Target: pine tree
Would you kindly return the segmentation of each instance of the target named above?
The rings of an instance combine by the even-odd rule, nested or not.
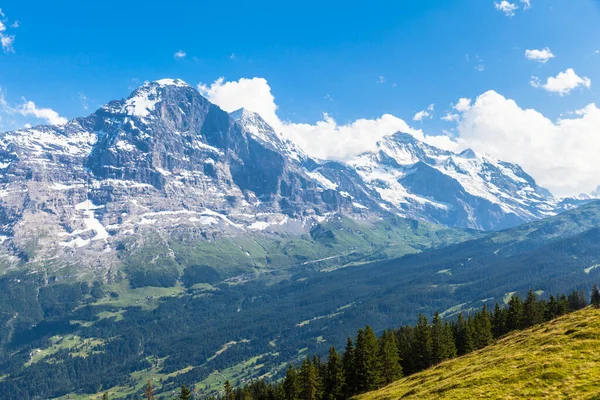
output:
[[[192,397],[192,393],[184,384],[183,386],[182,384],[180,393],[178,397],[179,400],[190,400]]]
[[[299,396],[299,380],[297,371],[294,366],[290,364],[287,370],[286,375],[284,379],[283,386],[284,396],[285,400],[297,400]]]
[[[576,311],[581,309],[587,306],[587,302],[586,300],[585,293],[582,288],[580,291],[574,291],[569,294],[568,299],[569,309],[572,311]]]
[[[349,398],[356,394],[357,394],[356,383],[355,356],[354,348],[353,343],[351,338],[348,338],[346,346],[342,358],[342,364],[344,372],[344,397]]]
[[[388,384],[398,379],[402,376],[402,368],[400,364],[400,359],[397,338],[393,331],[385,329],[380,339],[379,349],[380,351],[380,363],[382,370],[383,383]]]
[[[458,316],[455,326],[455,340],[457,352],[458,355],[463,355],[471,352],[474,350],[473,337],[473,333],[472,324],[469,324],[467,320],[466,320],[461,312]]]
[[[313,355],[312,362],[315,368],[317,375],[317,397],[322,398],[325,383],[324,381],[327,374],[327,364],[321,361],[321,357],[317,355]]]
[[[380,387],[382,382],[381,371],[381,367],[379,361],[379,356],[378,341],[374,332],[370,326],[366,326],[364,330],[359,330],[357,338],[357,342],[355,352],[355,364],[357,391],[362,393],[376,389]]]
[[[508,332],[507,323],[507,313],[506,309],[500,307],[499,303],[496,303],[494,311],[492,318],[492,331],[494,338],[498,338],[504,335]]]
[[[235,398],[234,391],[230,382],[228,381],[230,380],[226,380],[224,387],[225,395],[225,399],[228,400],[232,400]]]
[[[154,400],[154,397],[153,388],[151,380],[148,380],[144,390],[144,395],[146,399],[147,400]]]
[[[596,283],[595,285],[594,283],[591,295],[591,305],[597,308],[600,307],[600,291]]]
[[[558,312],[558,303],[555,298],[554,295],[550,295],[547,303],[544,309],[544,319],[545,321],[549,321],[553,319],[559,315]]]
[[[509,332],[515,330],[520,329],[522,325],[523,313],[523,305],[518,295],[513,295],[510,300],[508,304],[507,325],[507,331]]]
[[[317,369],[313,363],[309,359],[305,359],[302,364],[299,375],[300,400],[317,400],[319,395],[318,391],[319,389],[318,374]]]
[[[429,323],[427,319],[424,315],[420,314],[418,321],[414,329],[414,340],[412,348],[413,352],[413,362],[415,370],[414,372],[423,370],[427,368],[431,365],[431,350],[432,346],[431,337],[431,331]]]
[[[323,400],[341,400],[345,398],[344,393],[344,372],[341,359],[334,346],[330,347],[326,371]]]
[[[523,305],[523,320],[521,326],[522,329],[539,324],[543,321],[543,317],[542,310],[540,307],[540,302],[538,302],[536,294],[530,289],[527,297]]]
[[[108,400],[108,394],[106,391],[103,395],[102,399],[104,400]]]
[[[433,319],[431,327],[431,363],[436,364],[444,360],[454,357],[456,354],[456,348],[450,326],[448,324],[444,324],[438,312],[436,312]]]
[[[480,349],[487,346],[492,343],[493,337],[490,317],[485,304],[481,311],[475,314],[473,319],[474,337],[473,344],[474,342],[475,349]]]
[[[400,360],[401,365],[403,373],[407,375],[417,372],[414,361],[414,353],[413,347],[415,340],[414,336],[415,329],[411,326],[404,326],[400,328],[396,334],[398,345]]]
[[[558,314],[556,315],[563,315],[569,312],[569,305],[568,300],[564,293],[563,293],[557,303],[557,308]]]

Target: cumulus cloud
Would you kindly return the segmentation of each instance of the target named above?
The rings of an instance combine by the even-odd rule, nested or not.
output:
[[[518,10],[519,6],[506,0],[503,0],[499,2],[495,2],[494,5],[496,9],[502,12],[507,16],[511,17],[515,15],[516,10]]]
[[[455,113],[447,112],[443,117],[442,115],[441,119],[448,122],[458,122],[460,118],[460,115]]]
[[[560,73],[555,77],[548,77],[546,83],[541,83],[538,77],[532,77],[530,82],[533,87],[541,88],[549,92],[557,93],[562,96],[570,93],[574,89],[580,87],[591,88],[591,80],[587,77],[579,77],[571,67],[565,71]]]
[[[181,50],[178,51],[174,53],[174,58],[177,59],[182,59],[186,57],[187,55],[187,53]]]
[[[600,108],[593,104],[569,114],[568,118],[553,121],[534,109],[523,109],[514,100],[508,99],[494,91],[488,91],[475,99],[461,98],[452,106],[453,110],[441,118],[458,123],[456,129],[439,136],[430,135],[412,127],[406,121],[387,113],[376,119],[360,119],[344,124],[339,123],[325,112],[322,119],[312,124],[302,124],[281,120],[277,114],[278,107],[267,81],[263,78],[241,79],[230,83],[221,78],[209,85],[200,84],[199,89],[202,94],[225,110],[230,112],[243,107],[258,113],[281,135],[295,142],[310,155],[321,159],[346,160],[362,152],[375,150],[377,141],[384,136],[400,131],[410,133],[418,139],[441,148],[457,151],[470,147],[479,152],[484,152],[502,160],[519,164],[536,179],[539,184],[562,196],[592,192],[600,182],[600,166],[597,162],[597,156],[600,152]]]
[[[462,112],[467,111],[470,109],[472,100],[468,98],[460,98],[457,102],[453,107],[456,111]]]
[[[547,63],[550,59],[555,58],[555,56],[548,47],[540,50],[536,49],[527,49],[525,52],[525,57],[530,60],[542,63]]]
[[[346,124],[340,124],[327,113],[323,113],[323,118],[313,124],[302,124],[281,120],[277,114],[277,106],[270,87],[264,78],[243,78],[238,81],[232,81],[226,82],[222,77],[211,84],[199,84],[198,89],[203,95],[226,111],[230,112],[243,107],[257,113],[281,135],[293,141],[311,156],[323,159],[344,160],[366,151],[374,151],[376,147],[376,142],[385,136],[400,131],[412,134],[419,139],[439,147],[450,149],[456,148],[456,143],[445,136],[431,136],[409,126],[404,120],[389,114],[385,114],[376,119],[359,119]]]
[[[413,118],[414,121],[421,121],[426,118],[432,119],[431,118],[433,117],[433,113],[435,105],[434,104],[430,104],[425,110],[422,110],[416,113]]]
[[[600,167],[597,162],[597,157],[600,152],[600,109],[593,103],[571,115],[575,116],[554,122],[534,109],[522,109],[514,100],[508,99],[494,91],[488,91],[477,98],[474,104],[467,110],[461,113],[461,118],[458,127],[458,140],[460,148],[470,147],[477,151],[486,152],[499,159],[519,164],[536,179],[539,184],[548,188],[557,195],[570,195],[590,192],[600,184]]]
[[[45,120],[48,123],[54,125],[64,124],[69,121],[66,118],[62,117],[55,111],[49,108],[38,108],[34,102],[25,100],[23,104],[20,105],[14,110],[18,113],[24,116],[32,116],[36,118]]]
[[[15,34],[9,34],[8,32],[6,15],[5,15],[0,8],[0,44],[4,53],[14,53],[14,49],[13,45],[15,40]],[[18,28],[19,24],[17,20],[9,26],[12,28]]]

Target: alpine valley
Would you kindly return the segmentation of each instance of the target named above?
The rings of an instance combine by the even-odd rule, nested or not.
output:
[[[438,310],[446,317],[533,288],[542,294],[587,287],[599,271],[600,204],[591,195],[573,199],[557,199],[518,166],[467,149],[459,154],[439,149],[401,132],[382,138],[375,150],[341,162],[315,159],[273,130],[258,114],[243,109],[227,114],[182,80],[164,79],[140,85],[127,99],[112,101],[88,116],[55,126],[40,126],[0,134],[0,393],[18,399],[91,398],[110,388],[112,398],[135,398],[150,378],[166,393],[184,383],[203,395],[218,393],[226,379],[239,384],[257,377],[279,379],[288,363],[308,353],[325,354],[328,347],[368,323],[376,330],[413,321],[418,312],[430,314]]]

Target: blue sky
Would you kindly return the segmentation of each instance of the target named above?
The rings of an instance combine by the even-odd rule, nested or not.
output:
[[[31,112],[21,112],[25,100],[34,102],[36,109],[48,108],[68,119],[88,114],[111,99],[122,98],[144,81],[176,76],[193,85],[204,83],[210,85],[221,76],[225,82],[238,82],[240,78],[264,78],[276,104],[278,119],[295,123],[315,124],[326,113],[343,127],[360,118],[375,120],[388,113],[406,122],[412,129],[422,130],[423,138],[445,135],[463,147],[467,145],[523,165],[547,186],[554,174],[549,169],[537,171],[506,148],[498,148],[492,139],[474,131],[471,122],[484,112],[453,110],[460,98],[469,98],[475,106],[478,97],[491,90],[507,101],[514,101],[520,110],[534,109],[561,129],[557,120],[599,101],[595,83],[600,81],[600,1],[591,0],[459,0],[342,2],[334,1],[273,2],[269,1],[188,2],[122,1],[85,2],[67,1],[50,2],[9,0],[0,4],[3,14],[3,37],[12,38],[0,56],[0,84],[6,108],[0,128],[6,130],[46,121]],[[593,189],[592,172],[568,165],[563,178],[553,189],[566,193]],[[542,62],[526,58],[526,50],[545,50],[555,56]],[[590,175],[576,184],[566,182],[575,173]],[[430,114],[420,120],[412,119],[422,109]],[[552,168],[565,167],[566,161],[559,161]],[[457,114],[449,122],[441,116]],[[568,158],[582,156],[575,151]],[[337,158],[349,157],[350,150]]]

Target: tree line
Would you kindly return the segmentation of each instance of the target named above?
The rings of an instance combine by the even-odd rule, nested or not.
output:
[[[419,315],[417,324],[404,326],[396,330],[386,330],[378,337],[370,326],[359,330],[355,339],[348,338],[344,351],[340,354],[335,347],[331,347],[326,361],[317,356],[305,358],[298,367],[290,364],[284,377],[280,382],[268,383],[263,380],[257,380],[236,389],[227,380],[223,393],[217,400],[343,400],[359,394],[378,389],[402,377],[424,370],[441,362],[486,347],[499,338],[513,331],[525,329],[571,312],[585,308],[588,304],[584,290],[541,299],[531,289],[524,300],[514,293],[505,307],[497,303],[492,311],[485,305],[475,312],[461,313],[452,321],[444,321],[440,313],[436,312],[431,321],[425,315]],[[591,294],[590,305],[600,307],[600,290],[594,285]]]

